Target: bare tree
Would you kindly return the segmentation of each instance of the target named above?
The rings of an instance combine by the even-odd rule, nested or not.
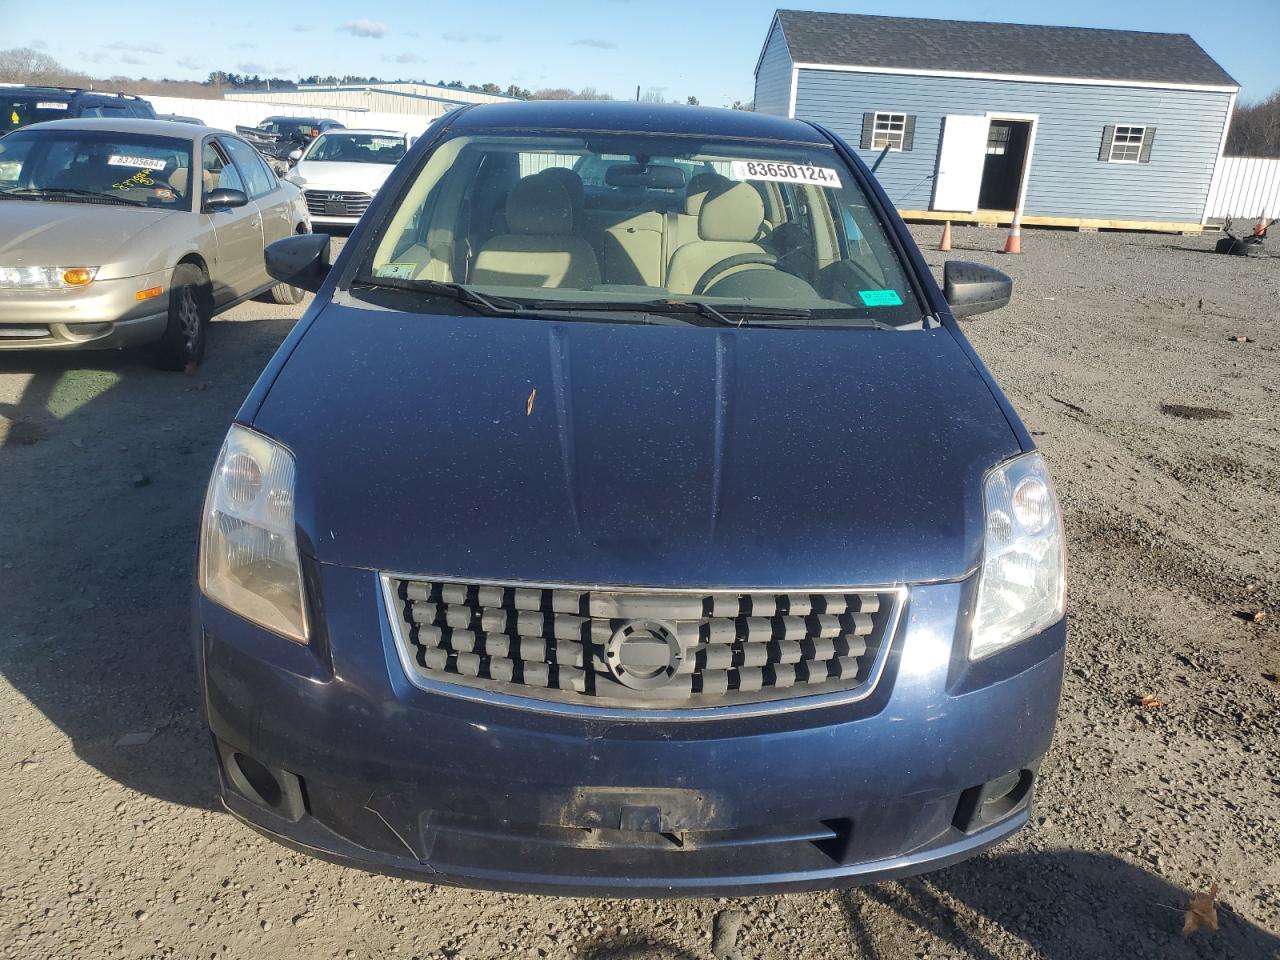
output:
[[[593,87],[585,87],[578,91],[574,91],[568,88],[545,88],[534,91],[529,97],[531,100],[613,100],[612,95],[597,90]]]
[[[1231,123],[1226,148],[1228,154],[1237,156],[1280,157],[1280,88],[1263,100],[1237,107]]]
[[[76,85],[88,79],[84,75],[67,70],[53,58],[44,52],[28,47],[0,50],[0,81],[23,84],[42,85]]]

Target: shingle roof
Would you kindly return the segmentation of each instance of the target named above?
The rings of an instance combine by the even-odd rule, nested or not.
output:
[[[778,17],[794,62],[852,66],[987,73],[1119,81],[1236,86],[1236,82],[1189,35],[1101,29],[778,10]]]

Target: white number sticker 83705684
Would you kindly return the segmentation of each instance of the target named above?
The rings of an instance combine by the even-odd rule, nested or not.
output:
[[[731,162],[731,178],[738,180],[754,180],[810,184],[839,190],[842,185],[838,174],[835,169],[804,164],[770,161],[735,160]]]

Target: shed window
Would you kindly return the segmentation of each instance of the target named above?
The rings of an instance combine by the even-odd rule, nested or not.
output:
[[[893,152],[912,151],[916,119],[915,115],[893,112],[868,112],[863,114],[863,121],[860,148],[866,150],[882,151],[887,147]]]
[[[881,150],[888,146],[891,151],[899,151],[903,150],[907,115],[900,113],[875,113],[872,141],[872,149]]]
[[[1149,162],[1155,128],[1148,125],[1110,125],[1104,128],[1103,141],[1099,159],[1114,163],[1145,163]]]

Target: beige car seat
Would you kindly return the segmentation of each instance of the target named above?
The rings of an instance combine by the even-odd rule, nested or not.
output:
[[[698,239],[680,246],[672,255],[666,288],[672,293],[689,294],[695,292],[695,287],[710,268],[734,257],[749,256],[769,257],[767,251],[756,241],[764,221],[764,205],[759,193],[749,183],[726,181],[711,189],[701,204],[698,215]],[[762,262],[731,267],[718,276],[722,278],[744,270],[772,268]]]
[[[600,271],[595,253],[587,242],[574,234],[574,208],[569,191],[559,179],[539,175],[522,178],[511,190],[506,205],[507,233],[485,242],[477,254],[470,279],[474,284],[555,288],[587,289],[600,283]]]

